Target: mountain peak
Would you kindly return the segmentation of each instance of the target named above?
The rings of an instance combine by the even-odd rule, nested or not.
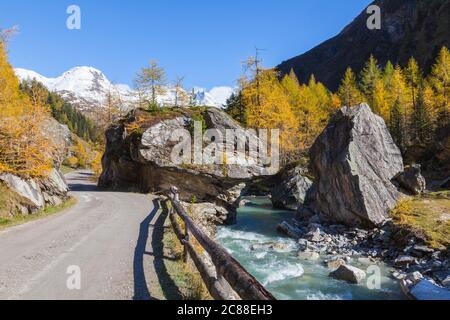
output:
[[[64,98],[80,110],[91,113],[97,108],[104,106],[108,93],[112,91],[119,95],[124,105],[122,106],[125,110],[134,103],[137,95],[128,85],[122,84],[114,84],[105,76],[103,72],[93,67],[87,66],[77,66],[65,72],[61,76],[54,78],[48,78],[33,71],[20,68],[15,69],[16,74],[20,80],[36,80],[40,82],[50,90],[58,93]],[[215,87],[209,91],[199,88],[194,89],[197,94],[197,104],[215,107],[222,107],[234,90],[229,87]],[[160,102],[171,105],[173,103],[174,97],[173,90],[168,88],[167,94],[158,98]]]

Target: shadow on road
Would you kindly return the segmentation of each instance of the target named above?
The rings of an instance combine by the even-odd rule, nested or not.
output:
[[[164,261],[166,258],[164,254],[163,240],[164,234],[164,223],[167,216],[164,212],[160,214],[155,223],[151,226],[151,221],[154,219],[160,208],[159,201],[155,200],[153,202],[154,209],[145,220],[141,223],[138,241],[136,246],[134,258],[134,300],[156,300],[152,296],[148,287],[144,266],[144,255],[153,255],[154,267],[159,283],[164,295],[169,300],[181,300],[182,296],[177,287],[171,278],[167,271]],[[150,227],[153,228],[151,243],[152,253],[147,252],[146,248],[148,240]]]

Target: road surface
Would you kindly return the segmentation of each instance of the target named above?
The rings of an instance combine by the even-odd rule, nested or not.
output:
[[[157,202],[148,195],[114,192],[102,192],[97,190],[89,172],[80,171],[70,174],[66,177],[73,196],[77,199],[77,205],[62,213],[5,230],[0,232],[0,299],[44,299],[69,300],[73,299],[90,300],[106,299],[111,300],[135,300],[178,298],[178,293],[171,283],[164,266],[161,241],[162,237],[163,221]]]

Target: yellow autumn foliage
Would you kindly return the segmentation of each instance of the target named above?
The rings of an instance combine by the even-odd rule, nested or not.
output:
[[[30,98],[21,94],[19,87],[19,82],[14,73],[13,69],[9,63],[7,57],[5,45],[0,42],[0,172],[6,172],[29,177],[35,177],[44,176],[50,171],[53,166],[52,155],[54,148],[52,141],[43,132],[43,122],[49,116],[47,108],[40,92],[33,92]]]

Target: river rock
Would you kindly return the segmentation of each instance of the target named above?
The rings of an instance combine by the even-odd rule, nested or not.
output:
[[[342,266],[346,265],[346,261],[341,258],[335,258],[330,260],[329,260],[325,262],[326,266],[331,270],[336,270],[341,266]]]
[[[343,280],[348,282],[350,283],[357,284],[359,283],[366,278],[366,273],[362,270],[352,266],[346,265],[341,265],[338,269],[330,273],[330,277],[332,277],[339,280]]]
[[[284,243],[270,242],[266,242],[268,243],[263,243],[255,244],[251,245],[250,249],[253,251],[265,250],[282,251],[286,250],[288,246],[288,245]]]
[[[314,228],[306,234],[305,238],[312,242],[321,242],[323,239],[323,237],[320,229],[318,228]]]
[[[426,189],[426,182],[425,178],[421,175],[421,166],[416,164],[406,168],[404,172],[400,173],[394,177],[394,180],[399,183],[400,186],[410,192],[414,195],[418,195],[423,193]]]
[[[409,299],[416,300],[429,300],[433,301],[438,300],[446,301],[450,300],[450,290],[444,288],[437,285],[433,282],[428,279],[423,279],[415,283],[410,280],[406,279],[401,281],[401,286],[402,290]]]
[[[317,261],[320,257],[320,255],[316,252],[311,251],[307,250],[305,251],[301,251],[298,253],[298,257],[301,259],[311,261]]]
[[[372,112],[366,103],[352,108],[345,107],[340,110],[314,144],[310,152],[312,172],[317,178],[313,188],[313,192],[306,202],[313,211],[324,214],[334,221],[353,226],[358,225],[381,225],[389,219],[389,210],[396,206],[400,194],[395,186],[391,181],[396,175],[404,170],[402,156],[400,150],[395,144],[383,119]]]
[[[301,165],[295,168],[286,172],[282,173],[282,177],[281,182],[276,185],[271,191],[273,205],[275,208],[293,210],[291,211],[296,211],[300,205],[304,203],[307,193],[310,189],[312,185],[312,181],[308,178],[303,175],[305,170]]]
[[[279,232],[288,236],[289,237],[296,239],[298,239],[302,237],[304,233],[303,234],[303,230],[286,221],[285,221],[280,224],[277,227],[278,232]]]
[[[397,267],[409,267],[407,266],[418,264],[417,259],[411,256],[403,255],[404,256],[400,256],[395,259],[394,264]]]

